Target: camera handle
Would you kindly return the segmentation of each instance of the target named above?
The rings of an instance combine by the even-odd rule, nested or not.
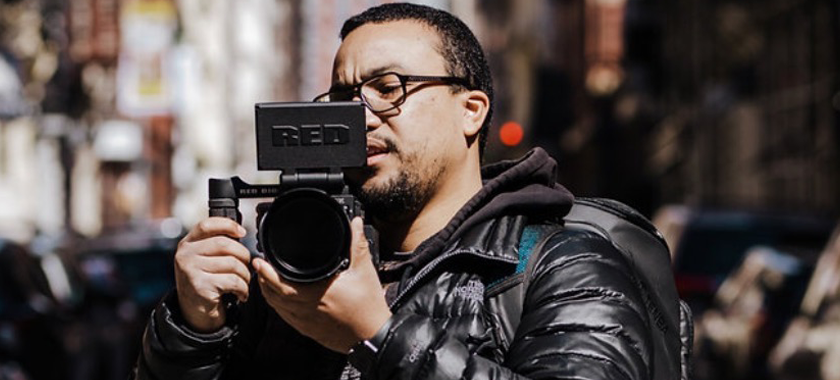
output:
[[[228,218],[241,224],[242,215],[239,211],[239,198],[248,198],[273,197],[280,193],[279,187],[272,185],[251,185],[241,180],[237,175],[226,179],[212,178],[208,179],[208,192],[209,198],[208,203],[210,216],[219,216]]]
[[[241,224],[241,214],[238,209],[239,201],[236,190],[233,183],[233,178],[229,179],[220,179],[212,178],[208,180],[209,194],[209,198],[208,202],[209,210],[209,216],[214,217],[225,217],[235,221]]]
[[[239,204],[239,199],[237,192],[236,181],[243,182],[237,177],[226,179],[221,179],[211,178],[208,182],[209,198],[208,202],[209,210],[209,216],[214,217],[224,217],[241,224],[242,216],[238,208]],[[230,318],[236,315],[235,307],[238,303],[236,296],[230,293],[222,294],[221,301],[227,311]]]

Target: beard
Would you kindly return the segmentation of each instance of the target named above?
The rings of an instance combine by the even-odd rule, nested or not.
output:
[[[399,172],[395,177],[387,179],[384,183],[376,185],[366,183],[377,174],[378,169],[374,167],[363,167],[351,178],[355,179],[349,182],[350,190],[364,206],[366,214],[376,219],[384,221],[397,221],[416,216],[429,200],[433,194],[435,185],[442,172],[439,170],[435,172],[423,171],[419,154],[403,154],[390,139],[379,139],[387,145],[389,153],[394,155],[399,159],[401,166]]]

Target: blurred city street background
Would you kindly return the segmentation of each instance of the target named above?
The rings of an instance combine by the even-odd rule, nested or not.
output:
[[[559,160],[562,182],[577,195],[615,198],[634,207],[653,220],[670,244],[678,290],[696,314],[695,379],[840,379],[840,82],[840,0],[431,0],[420,2],[454,12],[474,30],[487,52],[498,92],[486,162],[518,157],[533,146],[542,146]],[[152,307],[173,285],[171,260],[177,242],[187,229],[207,215],[207,179],[237,175],[252,183],[276,183],[278,173],[256,171],[254,102],[309,100],[329,87],[331,66],[343,20],[383,0],[0,0],[0,380],[84,379],[95,380],[125,379],[136,357],[140,335]],[[254,203],[242,202],[247,229],[254,234]]]

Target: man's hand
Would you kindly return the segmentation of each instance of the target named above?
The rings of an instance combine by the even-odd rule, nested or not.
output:
[[[301,333],[310,337],[329,349],[346,354],[352,346],[359,341],[373,337],[381,326],[390,318],[391,313],[385,299],[382,287],[371,259],[368,244],[364,234],[362,219],[357,217],[351,223],[352,236],[349,268],[328,279],[313,283],[305,284],[290,282],[281,278],[269,263],[260,259],[255,259],[253,263],[259,277],[259,283],[266,300],[284,320]]]
[[[183,315],[190,327],[199,332],[214,332],[225,324],[225,310],[221,299],[223,294],[232,293],[243,303],[248,297],[248,286],[251,276],[248,266],[250,255],[248,249],[234,239],[243,237],[246,233],[245,229],[230,219],[218,217],[210,217],[200,222],[180,241],[175,256],[175,277],[179,304]]]

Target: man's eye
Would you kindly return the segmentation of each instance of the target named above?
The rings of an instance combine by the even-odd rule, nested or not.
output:
[[[385,95],[391,94],[400,90],[401,86],[400,82],[392,82],[381,81],[372,83],[372,87],[379,93]]]

